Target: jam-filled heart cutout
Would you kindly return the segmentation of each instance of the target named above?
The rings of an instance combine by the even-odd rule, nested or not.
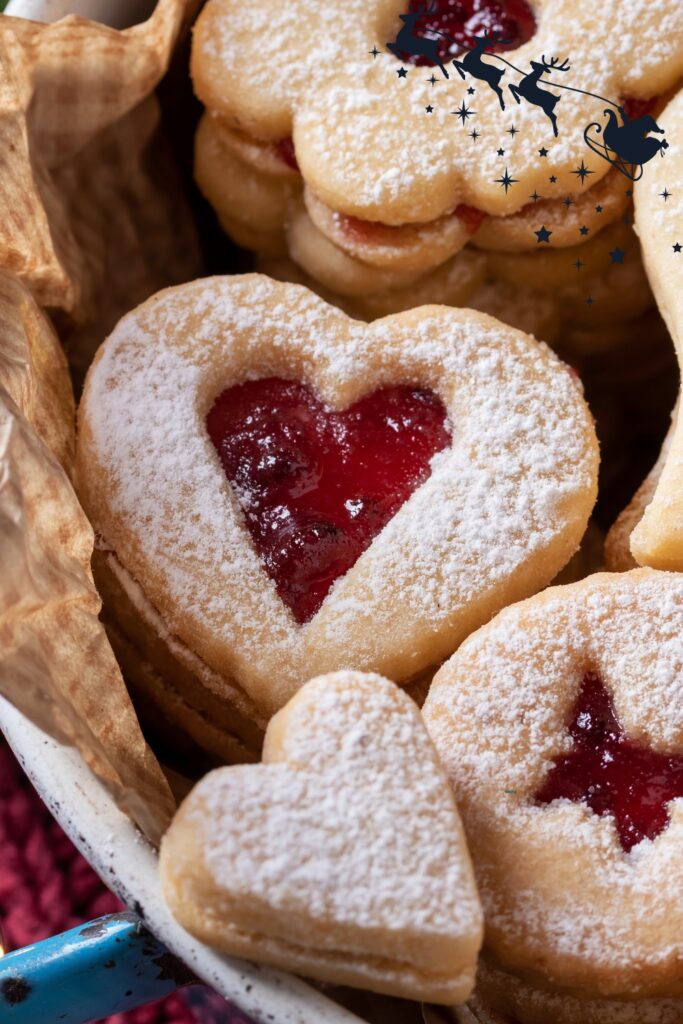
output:
[[[224,390],[216,399],[206,419],[208,432],[240,503],[253,542],[281,598],[300,625],[314,616],[336,579],[343,576],[407,499],[430,476],[430,459],[449,444],[450,438],[446,410],[440,399],[430,390],[403,385],[376,391],[343,410],[329,408],[302,382],[271,377],[247,381]]]

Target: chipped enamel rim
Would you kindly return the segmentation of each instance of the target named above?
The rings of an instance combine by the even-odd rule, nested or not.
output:
[[[292,976],[219,954],[196,940],[174,921],[161,895],[156,853],[92,773],[76,750],[58,743],[33,724],[4,699],[0,698],[0,728],[32,783],[61,826],[108,887],[128,906],[141,916],[152,933],[191,968],[196,975],[260,1024],[362,1024],[360,1018],[342,1008],[302,981]]]

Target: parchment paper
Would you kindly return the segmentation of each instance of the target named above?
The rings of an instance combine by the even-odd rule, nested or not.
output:
[[[152,842],[159,839],[173,811],[173,799],[161,769],[144,740],[122,678],[98,616],[100,604],[89,569],[94,536],[66,475],[73,459],[74,405],[66,362],[54,332],[23,284],[0,274],[0,692],[42,728],[63,742],[73,743]]]
[[[74,444],[74,400],[67,362],[52,323],[57,325],[78,379],[117,318],[160,287],[196,276],[202,270],[191,216],[159,133],[159,107],[152,92],[167,68],[178,33],[197,4],[176,0],[160,0],[148,21],[121,32],[73,15],[51,26],[0,15],[0,692],[43,729],[63,742],[72,743],[153,843],[160,839],[175,806],[167,781],[144,738],[98,614],[101,604],[89,572],[94,536],[70,483]]]
[[[167,69],[177,35],[197,6],[195,0],[159,0],[150,19],[122,32],[74,15],[50,25],[7,16],[0,17],[0,270],[8,271],[27,284],[42,306],[57,313],[57,324],[79,378],[97,347],[122,314],[160,288],[201,274],[199,249],[190,212],[158,131],[159,113],[153,91]]]

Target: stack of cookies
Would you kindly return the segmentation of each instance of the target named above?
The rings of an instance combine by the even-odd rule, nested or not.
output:
[[[467,306],[487,312],[572,354],[599,352],[652,331],[652,299],[632,224],[632,183],[604,142],[619,122],[656,114],[683,69],[683,50],[662,58],[654,42],[662,31],[662,13],[652,5],[640,4],[636,30],[632,5],[615,4],[596,30],[594,5],[584,1],[569,12],[563,3],[433,2],[430,6],[379,0],[355,0],[342,10],[322,2],[240,4],[237,0],[210,0],[195,26],[192,66],[195,89],[206,110],[196,136],[195,166],[198,183],[233,240],[258,254],[259,268],[273,276],[308,285],[355,317],[368,320],[426,303]]]

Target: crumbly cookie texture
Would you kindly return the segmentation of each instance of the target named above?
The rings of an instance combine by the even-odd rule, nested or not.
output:
[[[536,986],[524,979],[504,971],[486,957],[481,957],[478,968],[476,991],[468,1005],[475,1017],[470,1021],[455,1014],[456,1024],[510,1024],[511,1020],[523,1024],[547,1024],[550,1020],[556,1024],[678,1024],[683,1018],[683,999],[666,997],[636,998],[587,997],[579,993],[562,989]]]
[[[605,540],[605,568],[610,571],[623,572],[638,566],[630,548],[630,539],[634,530],[641,521],[646,510],[654,497],[664,467],[666,463],[674,434],[677,411],[674,412],[672,422],[656,462],[628,504],[619,515],[610,529]]]
[[[498,216],[519,211],[535,188],[544,196],[550,174],[557,177],[558,196],[577,191],[576,169],[587,154],[582,131],[591,120],[601,121],[605,102],[557,88],[560,135],[556,138],[541,108],[516,103],[506,87],[506,111],[493,91],[477,84],[476,107],[478,123],[498,126],[503,134],[513,120],[520,133],[506,145],[508,166],[522,185],[505,191],[496,181],[502,169],[495,147],[473,146],[465,131],[458,131],[451,112],[458,102],[436,101],[423,68],[411,69],[405,79],[396,77],[401,63],[383,47],[396,33],[405,4],[397,0],[348,0],[342,6],[322,0],[261,0],[247,5],[241,0],[209,0],[195,26],[191,71],[196,91],[205,106],[256,137],[272,139],[293,135],[297,156],[306,184],[330,207],[362,218],[392,224],[429,221],[464,203]],[[522,71],[529,71],[529,62],[545,56],[570,57],[570,75],[555,74],[552,80],[613,99],[654,97],[669,89],[683,73],[683,9],[677,0],[603,0],[597,15],[594,0],[534,0],[537,31],[528,42],[504,56]],[[463,84],[452,68],[452,80],[439,87],[458,99]],[[594,160],[592,183],[609,172],[608,162]],[[541,161],[529,138],[548,148],[548,158]],[[519,77],[507,68],[503,86]],[[368,53],[376,43],[381,52],[374,61]],[[424,106],[432,101],[434,112],[425,117]]]
[[[548,348],[481,313],[428,306],[367,324],[351,320],[304,288],[249,275],[198,281],[162,292],[125,317],[101,349],[89,374],[81,407],[77,474],[80,493],[96,530],[175,637],[218,674],[233,680],[266,716],[281,708],[309,676],[346,667],[382,672],[398,681],[407,680],[450,654],[467,635],[502,607],[547,585],[580,544],[596,493],[597,447],[592,421],[576,379]],[[432,389],[446,406],[453,442],[431,460],[431,475],[408,499],[344,576],[339,578],[312,619],[300,627],[281,600],[250,539],[239,502],[222,469],[205,424],[206,413],[221,390],[255,375],[301,379],[331,407],[344,408],[373,390],[405,383]]]
[[[488,950],[507,972],[520,974],[532,985],[584,998],[670,999],[683,997],[680,968],[683,951],[683,918],[676,899],[683,883],[683,800],[669,803],[670,822],[654,840],[643,839],[625,854],[611,815],[597,816],[585,803],[561,799],[540,806],[535,799],[555,757],[573,749],[568,725],[585,673],[597,673],[611,697],[620,726],[629,738],[656,752],[683,754],[683,578],[676,574],[639,569],[619,574],[597,574],[567,587],[555,587],[504,611],[471,637],[436,675],[423,710],[427,726],[449,774],[463,816],[486,914]]]
[[[675,346],[679,364],[683,364],[683,242],[683,194],[680,189],[665,201],[661,194],[664,188],[661,178],[650,165],[635,186],[636,228],[641,239],[644,263],[660,310]],[[671,437],[667,439],[668,449],[654,492],[630,538],[630,550],[637,563],[661,569],[683,571],[683,519],[681,512],[683,497],[683,421],[678,415]],[[680,181],[683,176],[683,92],[679,92],[661,114],[661,123],[666,126],[669,148],[666,153],[666,181]]]
[[[317,978],[415,999],[447,1003],[462,1002],[471,992],[482,933],[482,916],[461,823],[448,782],[413,701],[393,684],[378,676],[343,671],[310,681],[268,725],[262,765],[219,769],[204,778],[185,801],[163,841],[160,862],[163,890],[173,912],[187,930],[221,950]]]

